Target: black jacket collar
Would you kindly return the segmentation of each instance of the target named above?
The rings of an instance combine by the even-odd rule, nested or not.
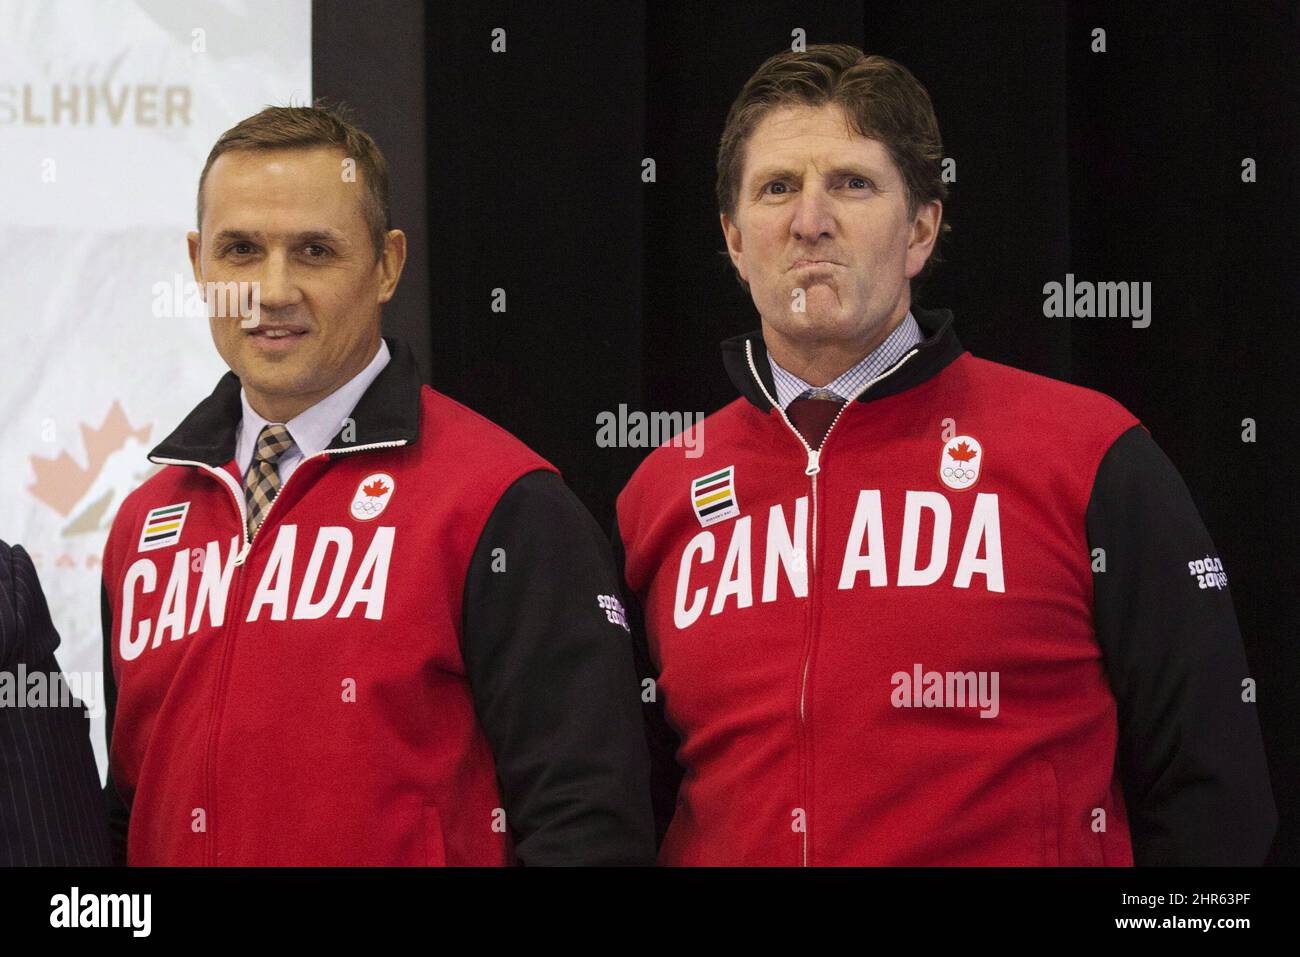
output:
[[[866,390],[857,400],[864,403],[902,392],[934,376],[964,352],[955,332],[953,313],[947,309],[926,310],[913,305],[911,311],[923,334],[923,340],[912,348],[918,352],[909,359],[899,359],[902,367]],[[762,389],[775,398],[776,391],[761,329],[724,340],[721,345],[724,365],[730,378],[741,394],[764,413],[773,407],[764,393]],[[763,386],[755,381],[746,352],[746,342],[751,344],[754,367]]]
[[[352,450],[374,443],[395,442],[414,443],[419,435],[422,379],[410,348],[401,340],[384,336],[390,351],[390,359],[359,400],[350,417],[355,424],[355,431],[345,441],[342,428],[326,449]],[[242,416],[239,378],[230,370],[219,381],[211,394],[197,405],[171,434],[147,455],[151,461],[164,460],[198,462],[214,467],[222,467],[235,457],[237,429]]]

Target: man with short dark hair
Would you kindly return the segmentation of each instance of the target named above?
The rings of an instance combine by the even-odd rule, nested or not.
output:
[[[551,465],[494,424],[422,383],[409,347],[380,333],[380,307],[393,296],[406,257],[405,235],[388,227],[387,169],[372,139],[332,111],[306,107],[267,109],[221,136],[201,178],[198,229],[187,238],[195,278],[208,297],[213,342],[232,371],[148,456],[164,468],[127,498],[114,521],[104,555],[105,672],[110,681],[110,783],[118,857],[134,865],[352,865],[635,864],[654,859],[645,745],[633,689],[633,662],[607,541]],[[214,308],[215,292],[232,290],[239,312]]]
[[[730,257],[760,316],[762,329],[722,343],[725,368],[742,396],[706,420],[704,455],[687,459],[667,445],[650,454],[619,497],[615,541],[644,689],[664,864],[991,865],[1261,864],[1277,824],[1244,653],[1220,560],[1179,474],[1132,413],[1103,394],[970,356],[955,336],[952,312],[914,306],[910,286],[930,261],[943,221],[942,144],[928,94],[901,64],[839,44],[771,57],[748,82],[730,111],[717,163],[720,219]]]

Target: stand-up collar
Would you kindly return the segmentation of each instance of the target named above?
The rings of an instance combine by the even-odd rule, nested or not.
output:
[[[911,349],[892,367],[897,369],[866,390],[857,400],[864,403],[902,392],[934,376],[964,352],[955,332],[953,315],[950,309],[923,309],[913,305],[911,311],[924,335],[923,340]],[[761,329],[724,340],[721,344],[724,365],[731,380],[741,394],[761,411],[766,412],[773,407],[767,396],[776,396],[776,391]]]
[[[413,355],[405,341],[383,336],[392,357],[358,401],[350,417],[353,423],[337,433],[324,451],[348,451],[372,444],[394,442],[414,443],[419,436],[422,380]],[[148,459],[197,462],[220,468],[235,457],[237,430],[242,414],[240,396],[241,382],[232,371],[228,371],[218,382],[214,390],[191,411],[174,431],[149,453]]]

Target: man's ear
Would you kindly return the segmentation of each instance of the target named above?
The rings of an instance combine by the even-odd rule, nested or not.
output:
[[[379,264],[381,279],[377,302],[381,304],[386,303],[391,299],[397,287],[407,257],[407,244],[405,234],[400,230],[394,229],[388,231]]]
[[[922,205],[919,209],[911,227],[905,263],[905,276],[910,280],[920,273],[932,252],[939,233],[943,209],[941,200],[933,200]]]
[[[201,289],[203,285],[201,262],[201,240],[199,232],[192,231],[187,234],[188,255],[191,262],[194,279]]]
[[[720,216],[720,222],[729,255],[742,281],[748,282],[748,278],[743,253],[743,238],[740,229],[724,211]]]

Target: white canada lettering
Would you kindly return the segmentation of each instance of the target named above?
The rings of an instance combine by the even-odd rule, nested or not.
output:
[[[263,574],[249,607],[246,621],[253,622],[257,620],[263,605],[271,605],[271,620],[284,621],[288,614],[289,591],[292,584],[292,569],[297,529],[297,525],[281,525]]]
[[[951,517],[951,509],[945,496],[936,492],[908,492],[906,497],[898,580],[900,586],[929,586],[939,580],[947,563]],[[934,528],[929,563],[925,569],[917,569],[916,564],[922,509],[927,509],[934,514]]]
[[[802,497],[794,502],[793,528],[783,505],[774,505],[768,510],[766,534],[754,534],[751,528],[753,516],[743,516],[732,523],[725,558],[716,576],[710,607],[710,586],[691,581],[715,557],[715,535],[727,534],[725,525],[696,534],[683,549],[678,570],[673,623],[682,630],[696,623],[708,605],[710,615],[717,615],[731,608],[742,609],[753,605],[752,567],[758,557],[751,554],[755,537],[764,549],[761,603],[777,601],[782,570],[795,598],[807,598],[808,498]],[[908,490],[904,504],[896,582],[900,586],[929,586],[940,582],[948,570],[953,518],[950,500],[940,492]],[[836,580],[841,591],[856,587],[859,572],[866,572],[869,588],[889,585],[881,491],[861,489]],[[982,575],[987,591],[1005,593],[998,500],[995,493],[978,493],[975,499],[951,587],[970,588],[974,574]],[[932,529],[923,567],[917,563],[928,529]]]
[[[119,638],[119,655],[125,662],[137,658],[148,644],[151,630],[151,620],[146,617],[138,623],[135,640],[130,638],[134,607],[136,582],[140,582],[142,595],[152,593],[156,587],[157,571],[154,562],[148,558],[141,558],[131,565],[124,576]]]
[[[227,559],[223,566],[220,560],[218,542],[214,540],[207,543],[192,617],[187,632],[192,633],[196,630],[203,613],[206,608],[211,628],[219,627],[224,623],[225,606],[235,560],[241,545],[241,537],[237,536],[231,538]]]
[[[318,534],[294,611],[293,619],[316,619],[324,616],[336,601],[341,588],[352,546],[351,533],[346,527],[322,527]],[[323,597],[317,602],[312,602],[311,598],[314,593],[326,551],[330,544],[335,544],[338,550]]]
[[[382,618],[389,564],[395,532],[394,527],[380,527],[374,536],[338,613],[338,618],[348,618],[358,604],[366,604],[365,617],[376,620]]]
[[[712,561],[714,554],[714,535],[708,531],[702,531],[692,538],[683,552],[679,568],[674,615],[674,623],[678,629],[684,629],[693,624],[701,615],[707,600],[707,588],[701,588],[696,591],[690,607],[686,609],[684,602],[689,583],[691,564],[695,554],[699,552],[701,564]]]
[[[747,608],[753,604],[750,559],[750,538],[751,516],[744,516],[736,520],[730,545],[728,550],[710,614],[717,615],[725,608],[727,598],[736,596],[738,608]]]
[[[858,571],[868,571],[872,588],[888,585],[885,553],[881,499],[879,490],[861,490],[853,519],[844,558],[838,588],[843,589],[853,588]],[[867,535],[869,552],[865,555],[861,553],[864,531]]]
[[[176,640],[184,636],[186,620],[186,603],[189,573],[189,554],[187,550],[181,549],[174,554],[173,567],[166,589],[151,647],[156,649],[161,643],[164,632],[170,632],[170,640]]]
[[[294,576],[298,526],[285,524],[279,528],[264,570],[250,602],[245,620],[252,623],[265,616],[274,621],[319,619],[333,612],[336,618],[348,618],[361,607],[367,619],[378,620],[383,616],[389,567],[395,536],[394,526],[377,526],[343,600],[339,602],[354,549],[352,529],[328,526],[318,529],[301,583]],[[228,595],[242,538],[232,537],[223,562],[218,541],[207,542],[200,569],[191,575],[191,549],[178,549],[172,553],[170,574],[161,600],[143,601],[158,589],[159,564],[167,561],[166,555],[139,558],[128,568],[122,583],[118,640],[119,653],[124,662],[136,659],[148,648],[159,648],[165,639],[174,641],[196,632],[204,624],[215,629],[224,623]],[[136,621],[137,608],[154,612],[157,618],[144,614]]]
[[[795,529],[792,537],[785,520],[783,507],[779,504],[773,505],[769,511],[767,545],[762,596],[762,602],[771,602],[776,599],[778,588],[777,569],[778,563],[784,570],[795,597],[807,597],[807,557],[806,550],[808,511],[808,500],[805,495],[795,501]]]
[[[954,580],[954,587],[965,588],[970,587],[972,574],[977,573],[986,575],[986,589],[993,592],[1005,592],[1000,534],[1000,525],[997,494],[981,493],[977,497],[972,513],[971,522],[961,554]],[[976,558],[981,540],[986,542],[985,559]]]

